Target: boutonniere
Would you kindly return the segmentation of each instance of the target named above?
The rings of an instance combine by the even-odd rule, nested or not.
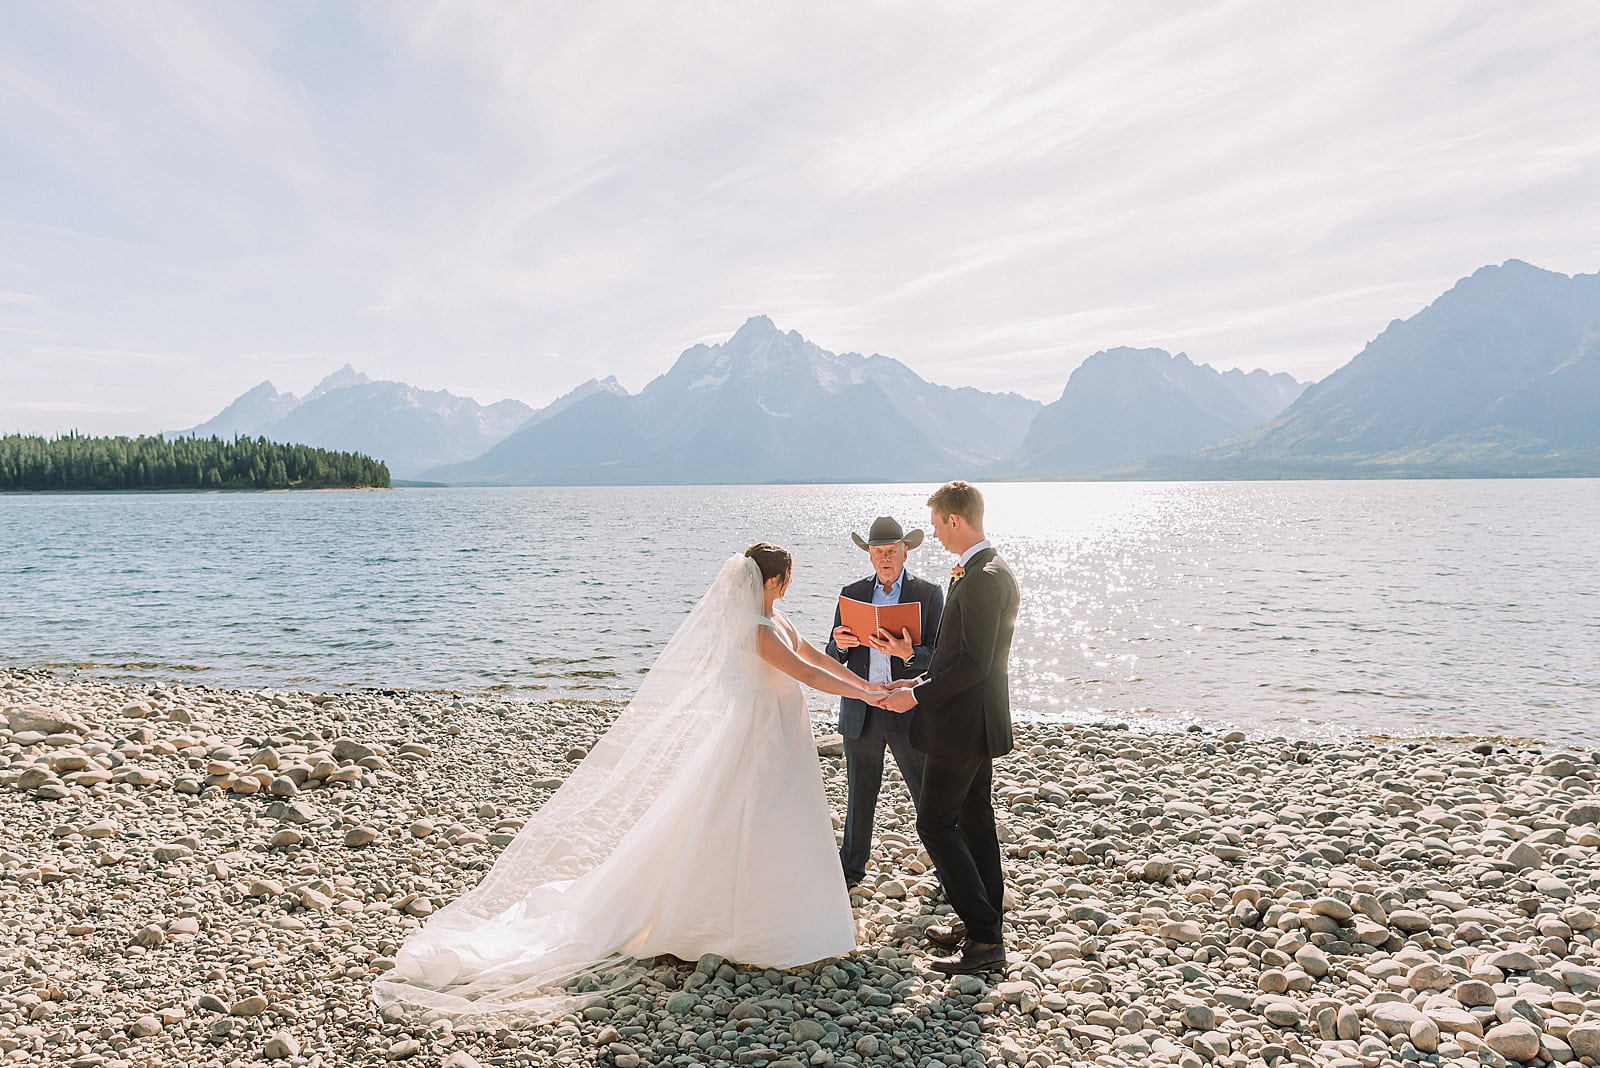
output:
[[[963,578],[966,572],[964,567],[960,565],[952,566],[951,573],[951,578],[952,582],[958,582]]]

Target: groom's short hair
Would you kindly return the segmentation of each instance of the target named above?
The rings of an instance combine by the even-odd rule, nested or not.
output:
[[[926,504],[938,515],[961,515],[972,528],[981,530],[984,511],[983,497],[978,489],[966,481],[958,480],[947,482],[931,495]]]

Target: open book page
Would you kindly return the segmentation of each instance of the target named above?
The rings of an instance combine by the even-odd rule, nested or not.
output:
[[[903,631],[910,630],[912,644],[921,644],[921,604],[915,601],[891,605],[876,605],[841,596],[839,602],[841,625],[848,627],[863,643],[880,628],[898,638]]]

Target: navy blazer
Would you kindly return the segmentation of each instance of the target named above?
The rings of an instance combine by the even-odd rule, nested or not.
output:
[[[1014,748],[1009,700],[1009,656],[1019,604],[1019,592],[1013,573],[992,547],[975,554],[966,566],[964,577],[952,585],[934,656],[926,668],[927,678],[913,690],[917,701],[910,739],[913,747],[932,755],[968,759],[995,758]]]
[[[921,606],[921,642],[913,646],[914,665],[908,669],[900,658],[890,657],[891,679],[914,678],[926,671],[931,662],[944,605],[944,592],[937,584],[914,577],[907,568],[903,573],[900,603],[918,602]],[[868,677],[870,648],[864,644],[849,650],[839,650],[831,635],[842,624],[837,604],[825,651],[863,679]],[[841,698],[839,728],[841,735],[851,738],[861,737],[870,706],[858,699]],[[840,596],[871,603],[876,574],[844,586]],[[908,729],[913,712],[903,715],[901,726]]]

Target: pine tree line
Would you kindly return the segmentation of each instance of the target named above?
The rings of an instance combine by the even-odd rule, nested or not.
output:
[[[230,442],[217,438],[145,436],[90,437],[72,433],[49,440],[41,436],[9,435],[0,437],[0,491],[25,490],[247,489],[390,487],[390,474],[385,464],[358,453],[338,452],[301,445],[275,443],[263,438],[238,437]]]

